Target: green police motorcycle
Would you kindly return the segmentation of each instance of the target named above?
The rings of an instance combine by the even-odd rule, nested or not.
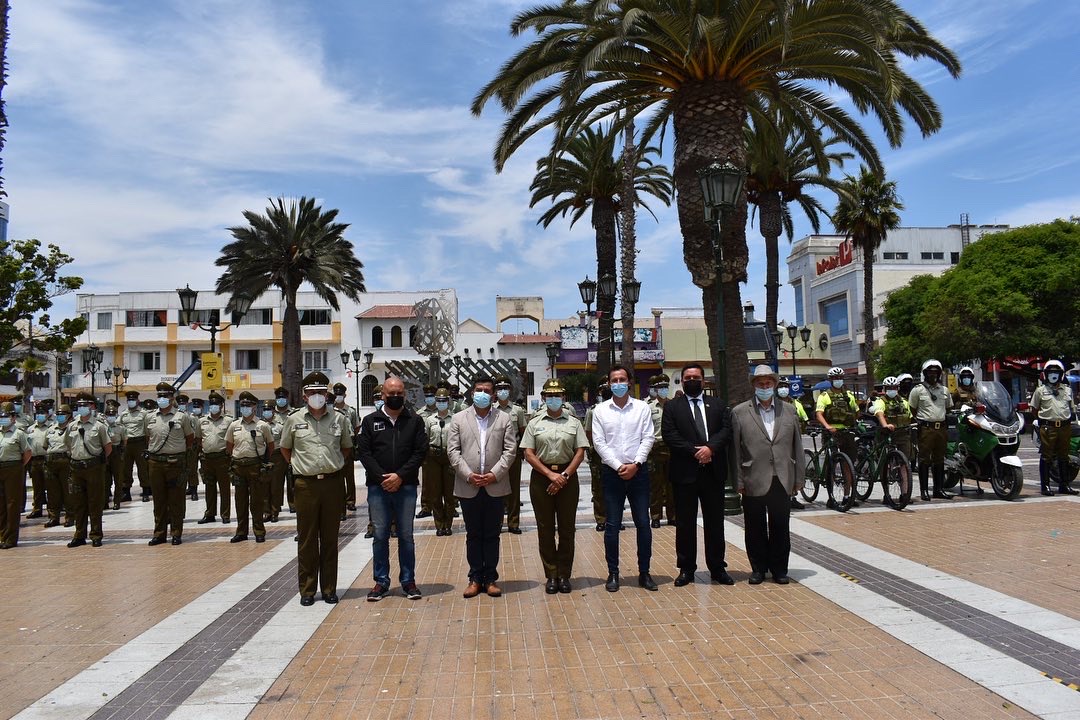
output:
[[[975,404],[961,407],[955,428],[950,428],[945,460],[946,478],[945,486],[949,489],[958,485],[962,494],[964,479],[976,481],[976,494],[982,494],[981,483],[988,482],[999,499],[1014,500],[1021,492],[1024,480],[1022,462],[1017,456],[1020,435],[1024,426],[1023,417],[1018,412],[1004,386],[995,381],[982,381],[975,384]]]

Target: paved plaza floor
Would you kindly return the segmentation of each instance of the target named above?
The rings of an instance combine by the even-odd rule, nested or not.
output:
[[[150,547],[151,504],[137,501],[105,514],[105,546],[66,549],[72,531],[25,520],[19,547],[0,553],[0,639],[0,718],[320,718],[556,720],[566,718],[1080,718],[1080,502],[1071,497],[1039,497],[1033,451],[1024,449],[1028,485],[1017,503],[998,502],[991,493],[890,511],[875,499],[842,515],[816,504],[793,514],[792,585],[751,585],[739,516],[726,521],[727,558],[735,587],[712,585],[703,566],[694,585],[675,588],[674,527],[655,529],[652,570],[660,592],[646,592],[635,584],[633,525],[622,533],[623,587],[619,593],[606,593],[602,534],[594,531],[586,473],[579,510],[572,594],[545,595],[531,506],[523,508],[523,535],[502,535],[501,598],[462,599],[467,571],[460,518],[451,537],[436,537],[430,519],[416,521],[417,573],[423,599],[407,601],[395,580],[391,595],[376,604],[364,601],[372,582],[371,541],[362,538],[367,516],[363,506],[342,525],[339,604],[298,605],[293,515],[269,525],[268,543],[228,543],[236,524],[197,525],[204,503],[189,502],[183,545]],[[392,578],[398,568],[392,543]]]

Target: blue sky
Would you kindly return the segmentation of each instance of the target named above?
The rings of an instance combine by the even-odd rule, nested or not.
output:
[[[592,233],[586,219],[572,229],[560,222],[543,231],[535,223],[543,208],[530,209],[528,189],[543,143],[525,147],[500,176],[491,170],[491,147],[503,117],[493,104],[479,120],[467,112],[472,96],[522,42],[509,37],[508,23],[516,12],[534,3],[521,0],[31,0],[12,4],[7,105],[11,125],[5,155],[5,184],[11,206],[10,238],[34,237],[58,244],[77,259],[72,271],[85,277],[88,292],[212,286],[219,273],[213,262],[244,209],[263,210],[267,197],[309,195],[342,212],[371,290],[457,287],[462,315],[494,326],[494,295],[543,295],[548,317],[566,317],[581,307],[575,283],[594,268]],[[944,129],[927,140],[912,130],[901,150],[882,149],[888,173],[899,184],[905,226],[950,225],[965,211],[974,223],[1024,224],[1080,214],[1080,138],[1073,128],[1080,113],[1080,3],[1057,0],[911,0],[903,4],[963,59],[964,75],[958,82],[927,62],[911,66],[943,109]],[[684,269],[676,213],[660,208],[657,222],[640,214],[638,277],[643,282],[640,306],[700,306],[700,295]],[[764,312],[764,256],[756,227],[749,227],[750,279],[742,294]],[[790,291],[781,294],[780,318],[794,316]],[[796,238],[809,232],[808,222],[797,216]]]

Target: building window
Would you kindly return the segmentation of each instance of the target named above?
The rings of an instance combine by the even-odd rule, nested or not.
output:
[[[138,367],[140,371],[161,371],[161,356],[160,352],[142,352],[138,354]]]
[[[791,283],[794,295],[795,313],[795,321],[797,325],[803,325],[804,323],[803,317],[804,313],[804,302],[802,288],[802,281],[800,280],[795,282]]]
[[[843,296],[824,301],[820,305],[821,321],[829,325],[831,337],[835,339],[849,334],[848,307],[846,297]]]
[[[883,260],[908,260],[908,252],[883,252]]]
[[[383,347],[383,329],[379,326],[373,326],[371,333],[371,347],[375,348],[379,348]]]
[[[960,252],[951,252],[950,257],[950,261],[953,266],[959,263],[960,257]]]
[[[244,316],[240,317],[235,313],[232,313],[232,324],[237,325],[268,325],[272,324],[272,309],[268,308],[262,308],[258,309],[251,309]]]
[[[374,390],[378,383],[377,378],[373,375],[366,375],[361,381],[361,406],[374,406]]]
[[[127,327],[167,327],[167,311],[163,310],[130,310],[126,312]]]
[[[256,370],[260,369],[260,351],[256,349],[254,350],[237,350],[235,366],[236,370]]]
[[[298,311],[299,315],[299,324],[303,326],[331,325],[331,313],[329,309],[302,309]]]
[[[192,311],[189,319],[189,323],[197,323],[206,326],[219,325],[220,317],[220,311],[216,309],[204,309],[202,310],[196,310]]]
[[[393,326],[390,333],[391,341],[390,346],[396,348],[402,347],[402,330],[400,326]]]
[[[97,315],[97,330],[108,330],[112,329],[112,312],[99,312]]]
[[[944,252],[921,252],[921,260],[944,260]]]
[[[327,350],[314,350],[312,351],[304,351],[304,368],[305,372],[320,371],[324,371],[328,369],[327,358]]]
[[[409,347],[415,347],[417,328],[416,324],[409,327]]]

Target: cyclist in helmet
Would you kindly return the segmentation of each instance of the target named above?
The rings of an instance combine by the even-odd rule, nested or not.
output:
[[[808,423],[808,417],[802,402],[790,396],[790,380],[786,377],[780,379],[777,386],[776,391],[777,396],[783,401],[792,406],[796,413],[801,434],[805,434]],[[793,493],[790,498],[790,504],[792,509],[804,509],[805,506],[798,500],[796,494]]]
[[[951,499],[952,495],[944,491],[945,468],[944,462],[947,440],[946,412],[953,407],[952,397],[948,390],[941,382],[943,371],[941,363],[930,358],[922,366],[923,382],[913,388],[908,399],[911,413],[919,427],[919,470],[921,499],[928,502],[931,498],[928,488],[928,473],[933,472],[933,498]]]
[[[957,374],[957,389],[953,396],[953,401],[954,405],[963,405],[965,404],[974,405],[976,398],[975,374],[972,368],[966,366],[961,368]]]
[[[1031,410],[1038,415],[1041,446],[1040,471],[1041,494],[1049,496],[1055,494],[1050,488],[1050,463],[1057,462],[1059,488],[1058,493],[1074,495],[1079,493],[1068,485],[1069,456],[1071,433],[1071,421],[1075,414],[1075,406],[1071,387],[1065,380],[1065,371],[1061,362],[1051,359],[1044,366],[1042,373],[1042,383],[1034,391],[1030,400]]]
[[[877,418],[882,432],[892,433],[897,430],[901,430],[893,435],[893,440],[896,447],[902,451],[906,457],[910,457],[911,451],[911,437],[908,429],[912,421],[911,409],[909,403],[900,393],[900,383],[897,377],[889,376],[884,379],[882,385],[884,393],[874,401],[871,411]]]
[[[905,373],[896,376],[899,383],[899,394],[906,399],[909,397],[910,393],[914,386],[914,380],[911,374]]]
[[[829,389],[819,394],[816,407],[816,419],[828,432],[834,435],[839,449],[851,458],[856,458],[856,447],[854,434],[845,431],[855,426],[859,405],[853,393],[844,389],[844,370],[839,367],[832,367],[826,375],[831,385]],[[826,506],[832,508],[835,504],[831,497]]]

